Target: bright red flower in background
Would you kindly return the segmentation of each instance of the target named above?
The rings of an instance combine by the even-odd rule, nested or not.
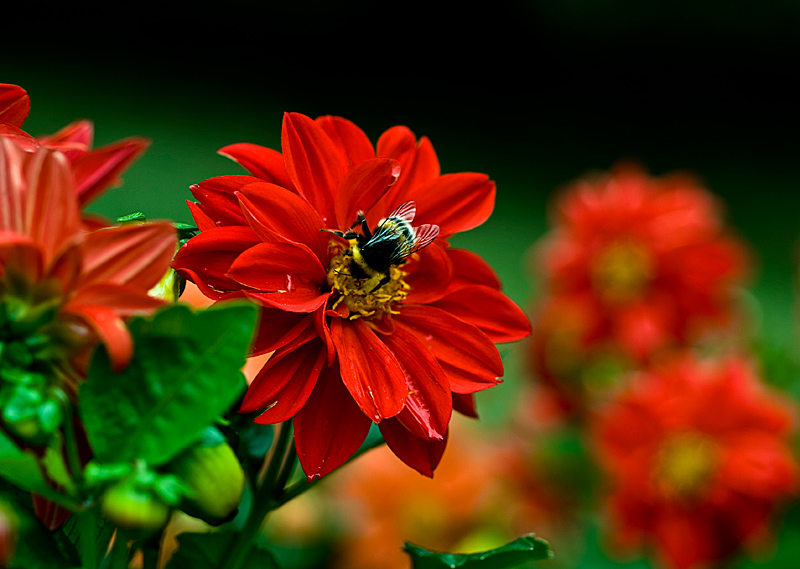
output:
[[[742,246],[724,231],[717,202],[697,181],[687,175],[675,174],[655,178],[634,167],[622,166],[609,173],[578,180],[555,204],[552,230],[538,247],[539,270],[544,282],[548,302],[564,306],[573,305],[571,322],[580,321],[569,333],[577,334],[574,342],[582,351],[615,349],[638,361],[644,361],[656,351],[668,346],[690,344],[706,331],[724,326],[730,321],[734,288],[745,272],[745,254]],[[560,331],[559,319],[555,318],[541,336],[543,340]]]
[[[743,545],[753,544],[768,534],[768,523],[778,504],[798,489],[798,467],[793,458],[788,439],[794,418],[787,405],[765,393],[746,361],[735,356],[722,361],[703,363],[687,356],[646,372],[602,412],[595,426],[596,443],[614,489],[609,504],[614,517],[617,539],[626,546],[651,544],[669,568],[684,569],[704,567],[724,559]]]
[[[94,129],[90,121],[82,120],[71,123],[54,134],[36,139],[21,129],[30,111],[30,100],[26,91],[19,86],[0,83],[0,137],[10,138],[26,150],[32,151],[41,145],[62,152],[68,159],[74,180],[74,189],[82,208],[112,186],[119,183],[119,175],[131,165],[150,145],[148,139],[137,137],[129,137],[114,143],[96,149],[92,149]]]
[[[282,153],[252,144],[235,144],[219,151],[243,165],[254,176],[223,176],[205,181],[191,189],[198,202],[189,204],[200,232],[179,251],[173,267],[215,300],[245,295],[263,306],[253,355],[276,351],[251,384],[242,406],[242,412],[265,410],[256,421],[274,424],[293,418],[297,452],[308,478],[322,476],[340,466],[361,446],[372,422],[377,423],[388,445],[404,462],[426,475],[432,475],[444,449],[452,408],[474,415],[472,394],[496,384],[504,369],[494,342],[514,341],[529,334],[529,323],[523,312],[501,292],[498,279],[490,267],[474,253],[449,247],[448,237],[482,224],[493,210],[495,187],[486,175],[474,173],[440,174],[439,164],[430,142],[399,126],[384,132],[374,149],[363,131],[347,120],[330,116],[314,119],[292,112],[283,117]],[[325,230],[349,231],[361,210],[371,229],[404,202],[416,202],[414,225],[437,224],[440,233],[434,242],[388,272],[389,282],[372,292],[350,275],[348,253],[354,244]]]
[[[50,338],[66,351],[66,359],[76,356],[75,348],[85,349],[94,338],[104,342],[114,366],[123,367],[132,355],[132,341],[123,320],[128,316],[151,311],[163,303],[146,293],[167,271],[177,243],[176,231],[169,223],[152,223],[106,228],[87,233],[83,225],[68,158],[62,153],[43,147],[27,151],[8,138],[0,137],[0,302],[27,305],[30,312],[55,309],[54,323],[41,322]]]

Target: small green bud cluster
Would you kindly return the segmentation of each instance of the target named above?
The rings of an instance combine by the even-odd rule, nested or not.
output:
[[[122,528],[147,532],[160,529],[166,524],[173,508],[177,508],[212,525],[219,525],[233,518],[237,512],[244,486],[244,473],[235,454],[221,433],[214,427],[208,427],[199,442],[156,471],[140,460],[135,464],[101,465],[93,462],[88,464],[84,473],[88,484],[106,487],[100,501],[103,513],[111,522]]]
[[[11,291],[13,283],[6,281],[0,287],[0,404],[2,425],[11,433],[31,445],[43,445],[62,424],[68,402],[66,394],[57,383],[53,375],[53,361],[63,358],[64,343],[57,332],[59,327],[54,323],[61,301],[54,293],[52,285],[39,286],[21,295]]]

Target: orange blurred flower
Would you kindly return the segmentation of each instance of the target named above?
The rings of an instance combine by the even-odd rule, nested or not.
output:
[[[743,357],[730,357],[720,362],[701,362],[687,355],[645,372],[603,411],[593,427],[599,454],[614,489],[609,502],[618,542],[624,546],[651,545],[668,568],[692,569],[725,559],[741,546],[755,545],[768,535],[768,523],[779,504],[798,489],[798,468],[787,441],[794,419],[787,405],[767,394]]]

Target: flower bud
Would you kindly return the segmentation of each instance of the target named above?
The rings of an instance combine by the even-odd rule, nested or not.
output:
[[[124,529],[158,530],[168,522],[170,507],[151,491],[141,486],[133,478],[127,478],[110,487],[102,497],[102,509],[104,514],[111,522]]]
[[[244,472],[232,449],[226,442],[212,446],[198,446],[179,455],[170,465],[170,470],[179,476],[190,491],[180,503],[180,508],[189,515],[199,518],[212,525],[219,525],[233,518],[237,512],[244,486]]]

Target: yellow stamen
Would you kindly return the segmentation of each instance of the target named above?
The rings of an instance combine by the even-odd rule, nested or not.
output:
[[[669,497],[681,499],[690,499],[696,497],[705,490],[718,464],[717,450],[715,444],[707,437],[698,433],[690,432],[679,434],[666,442],[661,448],[657,457],[654,472],[655,481],[660,490]]]
[[[614,303],[629,301],[641,296],[646,286],[655,275],[654,261],[650,252],[641,244],[631,241],[623,241],[614,243],[601,251],[593,260],[591,267],[591,276],[594,287],[606,301]]]
[[[375,285],[381,280],[375,277],[360,280],[352,276],[351,264],[352,260],[352,248],[341,251],[332,258],[327,277],[328,284],[339,293],[339,297],[334,301],[332,308],[336,309],[342,303],[349,310],[349,319],[354,320],[358,318],[372,319],[380,318],[386,314],[399,314],[394,305],[404,300],[408,295],[411,288],[403,279],[408,273],[395,266],[391,266],[388,275],[390,280],[382,286],[376,289]],[[355,244],[355,240],[351,240],[351,247]]]

